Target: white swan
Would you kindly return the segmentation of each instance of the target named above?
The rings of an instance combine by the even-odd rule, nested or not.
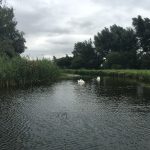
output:
[[[99,82],[100,82],[100,77],[98,76],[96,80]]]
[[[82,85],[85,84],[85,81],[81,79],[79,81],[78,79],[78,84]]]

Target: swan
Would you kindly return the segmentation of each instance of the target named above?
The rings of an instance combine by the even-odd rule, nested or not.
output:
[[[100,77],[98,76],[96,80],[99,82],[100,82]]]
[[[85,84],[85,81],[81,79],[79,81],[78,79],[78,84],[82,85]]]

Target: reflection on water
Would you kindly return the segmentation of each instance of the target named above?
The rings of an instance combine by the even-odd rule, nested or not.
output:
[[[86,79],[86,85],[78,85],[76,80],[62,81],[56,83],[48,87],[40,87],[16,90],[0,90],[0,149],[3,150],[101,150],[150,150],[150,88],[147,88],[140,84],[134,82],[130,82],[126,80],[118,80],[106,77],[101,79],[100,83],[95,80],[90,79]]]

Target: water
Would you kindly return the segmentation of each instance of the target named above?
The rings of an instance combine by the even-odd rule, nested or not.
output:
[[[150,150],[150,88],[147,88],[140,84],[123,80],[114,80],[114,79],[104,77],[99,84],[95,81],[90,79],[86,79],[86,84],[82,86],[78,85],[76,80],[60,81],[49,86],[11,90],[0,90],[0,150]]]

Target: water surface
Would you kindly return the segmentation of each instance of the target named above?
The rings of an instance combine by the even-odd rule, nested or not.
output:
[[[9,90],[0,90],[0,150],[150,150],[150,88],[146,88],[142,84],[131,82],[124,80],[119,80],[105,77],[101,79],[101,82],[99,83],[92,79],[86,79],[86,84],[82,86],[78,85],[76,80],[66,80],[60,81],[49,86],[44,86],[32,88]]]

